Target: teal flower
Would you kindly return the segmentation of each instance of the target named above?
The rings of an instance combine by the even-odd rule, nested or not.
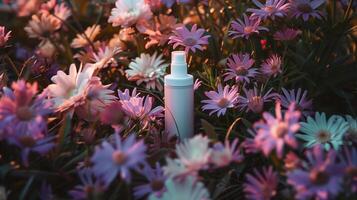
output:
[[[334,115],[327,119],[325,113],[320,113],[316,112],[315,119],[308,117],[306,122],[301,122],[301,129],[300,127],[301,134],[297,134],[297,137],[301,139],[306,142],[304,146],[310,148],[317,145],[322,145],[327,151],[332,147],[337,150],[343,142],[343,136],[349,128],[348,124],[341,116]]]
[[[166,180],[165,185],[167,190],[166,190],[160,198],[155,195],[153,195],[149,196],[149,200],[206,200],[210,199],[208,190],[204,187],[203,183],[196,181],[194,177],[190,176],[189,176],[182,180],[178,180],[170,179]]]

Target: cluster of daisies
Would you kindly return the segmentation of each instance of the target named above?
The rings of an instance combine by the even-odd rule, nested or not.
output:
[[[319,22],[326,14],[323,9],[326,0],[253,0],[250,5],[255,6],[244,11],[238,19],[232,19],[224,29],[226,39],[235,42],[242,42],[251,48],[241,48],[237,53],[229,52],[229,56],[215,64],[219,65],[213,81],[201,76],[194,83],[195,94],[204,91],[196,106],[196,111],[213,121],[225,118],[234,120],[223,141],[209,133],[199,134],[181,141],[163,131],[164,111],[162,100],[163,88],[163,79],[167,72],[169,56],[172,49],[181,49],[185,51],[191,64],[208,52],[217,38],[211,33],[216,27],[204,28],[204,9],[214,4],[208,0],[125,0],[105,1],[103,8],[111,6],[107,12],[101,11],[96,23],[83,27],[80,23],[80,12],[72,1],[40,0],[5,0],[3,9],[13,12],[20,18],[28,20],[24,30],[30,39],[37,42],[32,50],[18,44],[12,45],[17,34],[0,25],[0,61],[9,62],[9,73],[18,78],[8,82],[5,72],[0,72],[0,133],[0,143],[18,157],[12,164],[13,169],[35,169],[41,161],[53,159],[71,146],[75,146],[76,151],[64,153],[74,156],[77,163],[68,175],[78,178],[64,194],[56,194],[61,190],[48,180],[41,180],[40,199],[49,200],[58,195],[78,199],[99,199],[112,191],[118,183],[128,185],[135,199],[166,200],[199,200],[219,198],[219,185],[212,187],[208,174],[224,174],[220,179],[237,175],[240,183],[229,187],[237,188],[248,199],[296,198],[301,199],[332,199],[342,195],[351,198],[357,191],[357,119],[349,115],[329,115],[314,109],[313,100],[303,88],[283,88],[283,79],[287,69],[287,48],[301,36],[304,30],[288,25],[290,21],[296,20],[302,23]],[[260,41],[261,50],[267,48],[267,40],[261,40],[261,33],[285,47],[284,54],[270,51],[264,58],[257,57],[255,41]],[[233,126],[245,118],[250,120],[240,139],[231,137]],[[183,17],[174,13],[185,6],[194,9],[195,16]],[[16,59],[24,62],[20,68],[15,65],[8,54],[7,49],[15,49]],[[222,4],[209,10],[213,13],[221,7],[232,10],[225,0]],[[261,158],[257,163],[265,163],[257,168],[252,161],[255,157]],[[274,25],[283,21],[287,24],[278,28]],[[106,23],[100,23],[102,16],[107,16]],[[207,60],[199,59],[202,63],[207,64]],[[279,87],[270,86],[278,82]]]

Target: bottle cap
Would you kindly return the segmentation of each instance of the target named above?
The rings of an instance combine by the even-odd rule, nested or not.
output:
[[[174,86],[184,86],[193,85],[193,76],[187,73],[187,70],[188,66],[186,60],[186,53],[183,51],[173,51],[172,53],[171,70],[171,74],[165,76],[164,80],[165,84],[165,85]]]
[[[173,51],[172,53],[171,70],[171,75],[176,77],[183,76],[187,75],[187,68],[186,57],[186,53],[183,51]]]

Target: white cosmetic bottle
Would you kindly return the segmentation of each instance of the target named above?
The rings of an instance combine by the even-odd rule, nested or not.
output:
[[[194,97],[193,80],[193,76],[187,73],[186,55],[184,51],[172,51],[171,74],[165,76],[164,80],[165,110],[165,131],[169,133],[170,136],[176,135],[181,140],[193,136],[194,116]]]

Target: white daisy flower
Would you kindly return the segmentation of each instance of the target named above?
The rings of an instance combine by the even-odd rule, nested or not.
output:
[[[88,70],[82,71],[80,68],[78,71],[74,63],[70,67],[68,76],[62,71],[58,71],[56,75],[51,78],[53,84],[48,85],[47,89],[49,93],[49,97],[54,101],[54,106],[56,110],[62,112],[76,107],[85,103],[85,101],[88,91],[91,78],[93,74],[93,70]]]
[[[176,145],[176,151],[178,158],[188,169],[193,170],[197,170],[201,169],[205,167],[209,161],[209,159],[211,154],[211,150],[208,145],[210,141],[209,140],[206,136],[198,135],[188,140],[186,140],[181,143]]]
[[[157,197],[157,196],[153,194],[149,196],[149,200],[206,200],[210,199],[208,190],[205,188],[203,183],[196,181],[194,177],[187,176],[183,181],[171,179],[166,180],[165,182],[166,190],[162,195],[161,197]]]
[[[306,122],[300,122],[301,126],[300,130],[301,134],[297,134],[297,137],[305,141],[305,147],[310,148],[317,145],[322,145],[328,151],[332,146],[336,151],[343,142],[343,137],[349,127],[347,122],[340,116],[334,115],[327,119],[325,113],[320,113],[316,112],[315,119],[308,117]]]
[[[104,108],[115,100],[117,99],[117,97],[113,95],[114,91],[109,89],[110,85],[103,85],[101,82],[99,77],[93,77],[90,82],[90,86],[87,93],[85,103],[82,105],[76,108],[76,114],[82,118],[88,121],[93,121],[97,120],[100,114],[104,109]]]
[[[144,82],[146,83],[146,88],[149,89],[154,89],[156,88],[161,91],[163,88],[162,84],[163,78],[164,74],[165,76],[165,71],[168,66],[162,58],[162,53],[158,56],[156,52],[152,57],[151,55],[142,53],[139,57],[132,61],[129,65],[129,69],[125,71],[129,81],[136,81],[136,84],[139,85]]]
[[[136,24],[137,26],[142,24],[148,20],[152,18],[152,13],[150,7],[146,2],[145,0],[117,0],[115,4],[116,7],[112,9],[111,14],[111,15],[108,20],[109,24],[111,22],[114,27],[119,26],[126,28]]]

